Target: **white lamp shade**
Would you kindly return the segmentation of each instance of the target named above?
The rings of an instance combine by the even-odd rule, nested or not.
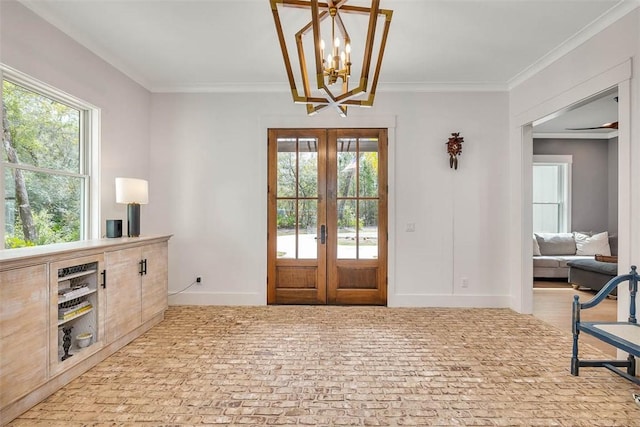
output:
[[[115,177],[116,191],[116,203],[129,204],[133,203],[142,204],[148,204],[148,181],[142,179]]]

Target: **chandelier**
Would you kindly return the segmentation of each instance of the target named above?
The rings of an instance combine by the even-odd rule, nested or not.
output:
[[[347,116],[347,106],[371,107],[373,104],[386,42],[393,11],[379,8],[380,0],[370,0],[371,7],[346,5],[348,0],[327,0],[323,3],[316,0],[270,0],[277,33],[294,102],[306,105],[307,114],[312,115],[328,107],[335,108],[342,117]],[[294,72],[283,28],[284,7],[303,11],[303,15],[291,16],[293,29],[289,33],[294,35],[300,73]],[[359,28],[366,27],[366,33],[356,35],[358,49],[354,51],[354,45],[345,25],[345,21]],[[381,35],[376,33],[379,20],[384,22]],[[305,55],[305,48],[314,56],[309,60]],[[352,71],[360,74],[359,79],[352,77]],[[315,77],[315,86],[310,79],[310,75]],[[363,62],[354,64],[356,57]],[[373,79],[369,77],[373,65]],[[302,93],[298,90],[299,84],[302,88]],[[325,37],[329,42],[325,44]]]

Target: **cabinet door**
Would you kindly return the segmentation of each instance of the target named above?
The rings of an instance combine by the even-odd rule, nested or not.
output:
[[[0,272],[0,407],[3,407],[29,392],[46,381],[48,362],[48,338],[49,290],[46,264]]]
[[[106,275],[106,309],[105,326],[107,343],[110,343],[132,331],[141,325],[141,299],[140,274],[141,248],[137,247],[105,253]]]
[[[162,242],[149,245],[143,248],[143,259],[146,260],[146,273],[142,277],[142,321],[144,322],[149,320],[166,309],[168,304],[168,246],[167,242]]]

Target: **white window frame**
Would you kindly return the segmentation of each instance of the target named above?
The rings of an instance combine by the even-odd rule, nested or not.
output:
[[[80,152],[81,161],[79,173],[71,173],[60,171],[52,171],[56,174],[82,178],[84,182],[81,205],[81,221],[80,240],[100,238],[100,118],[101,110],[87,102],[31,77],[0,62],[0,82],[6,80],[73,108],[81,111],[80,130],[81,135]],[[0,241],[2,245],[0,249],[4,248],[5,231],[4,176],[6,167],[14,168],[17,166],[1,161],[0,166],[0,193],[2,197],[0,212]],[[51,170],[22,164],[19,169],[39,172],[52,173]],[[3,98],[2,85],[0,83],[0,100]],[[2,113],[2,105],[0,101],[0,118]],[[0,125],[0,130],[4,131],[2,123]]]
[[[571,220],[572,206],[572,169],[573,155],[533,155],[533,167],[538,166],[547,166],[549,165],[562,167],[562,182],[558,183],[560,192],[562,199],[559,203],[560,207],[559,212],[559,232],[571,232],[572,228]],[[535,201],[532,201],[535,207]]]

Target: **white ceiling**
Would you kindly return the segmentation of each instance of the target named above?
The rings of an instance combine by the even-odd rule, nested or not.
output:
[[[573,106],[568,107],[534,123],[534,137],[543,138],[554,138],[561,134],[562,138],[575,138],[608,139],[617,136],[617,130],[611,129],[596,129],[574,130],[576,128],[584,128],[595,127],[618,121],[618,114],[617,89],[613,89],[584,100]]]
[[[253,88],[262,85],[287,88],[285,71],[277,39],[269,0],[20,0],[24,4],[151,91],[236,90],[243,87]],[[633,8],[636,0],[382,0],[380,6],[394,11],[380,79],[380,90],[394,85],[403,87],[468,86],[505,89],[531,68],[563,52]]]
[[[152,92],[173,92],[255,90],[288,90],[286,75],[268,0],[18,0]],[[378,90],[507,90],[559,57],[637,6],[639,0],[381,0],[381,7],[394,10]],[[362,4],[363,0],[351,0],[350,4]]]

